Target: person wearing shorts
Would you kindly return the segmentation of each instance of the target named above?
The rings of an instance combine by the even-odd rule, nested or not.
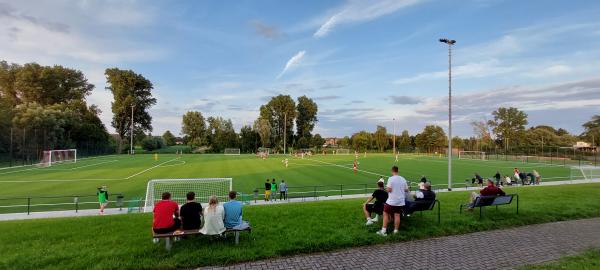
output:
[[[383,215],[383,211],[384,205],[388,197],[388,193],[384,189],[384,180],[382,179],[377,182],[377,188],[363,206],[363,210],[367,221],[365,225],[372,225],[373,223],[378,221],[378,216]],[[375,218],[371,218],[372,213],[376,213]],[[375,203],[371,203],[374,199]]]
[[[270,184],[269,179],[266,179],[265,186],[265,196],[264,200],[267,201],[269,201],[271,194],[271,182]]]
[[[99,187],[97,191],[98,200],[100,205],[100,213],[101,215],[104,214],[104,210],[108,204],[108,192],[106,186],[101,186],[103,187]]]
[[[406,179],[398,175],[398,167],[393,165],[392,170],[392,176],[388,178],[388,182],[386,186],[386,190],[388,193],[388,198],[384,206],[384,211],[382,229],[376,233],[383,236],[387,236],[387,227],[389,222],[393,214],[394,222],[394,229],[393,233],[396,234],[400,226],[400,219],[405,202],[405,193],[408,192],[408,185]]]

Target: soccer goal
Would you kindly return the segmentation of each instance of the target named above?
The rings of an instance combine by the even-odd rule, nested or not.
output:
[[[224,153],[226,155],[240,155],[240,149],[238,148],[225,148]]]
[[[196,201],[206,204],[208,201],[209,197],[215,195],[219,200],[219,202],[224,202],[228,199],[228,194],[232,189],[232,178],[189,178],[187,179],[155,179],[148,182],[147,186],[144,212],[151,212],[153,209],[155,204],[162,199],[162,193],[167,192],[171,192],[171,199],[181,205],[186,202],[186,196],[188,192],[194,192],[196,196]]]
[[[587,166],[572,166],[571,168],[571,172],[570,174],[571,180],[585,180],[600,179],[600,167],[593,166],[589,166],[585,165]]]
[[[485,160],[486,158],[486,153],[481,151],[459,151],[458,156],[459,159],[468,159]]]
[[[258,154],[271,154],[271,148],[259,147],[258,150]]]
[[[348,155],[350,154],[350,150],[348,149],[336,149],[335,152],[336,155]]]
[[[43,151],[43,155],[40,164],[42,166],[51,166],[57,164],[71,162],[77,162],[77,149],[66,149],[64,150],[51,150]]]

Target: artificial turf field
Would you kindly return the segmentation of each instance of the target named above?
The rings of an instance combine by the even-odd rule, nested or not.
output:
[[[346,185],[372,183],[381,175],[388,176],[392,165],[399,165],[400,174],[410,181],[418,181],[424,174],[434,185],[447,186],[447,159],[438,157],[413,155],[401,155],[397,164],[392,154],[375,154],[359,155],[357,174],[352,169],[355,155],[318,155],[304,159],[288,156],[289,166],[285,167],[282,161],[287,157],[282,155],[271,155],[268,159],[263,160],[253,155],[241,155],[235,156],[190,154],[186,155],[160,154],[157,161],[153,159],[153,154],[131,156],[125,155],[104,156],[79,160],[75,163],[58,164],[50,167],[39,167],[35,166],[7,168],[0,169],[0,198],[27,196],[52,195],[81,195],[94,194],[97,186],[106,185],[112,193],[123,193],[128,197],[145,195],[146,184],[151,179],[177,178],[232,177],[234,190],[245,193],[252,193],[253,189],[262,187],[266,178],[284,179],[291,188],[302,186]],[[527,163],[506,161],[453,159],[453,181],[456,187],[464,187],[465,179],[470,179],[476,171],[484,177],[490,177],[498,170],[504,175],[512,175],[513,168],[517,167],[521,170],[529,172],[536,168],[545,180],[569,180],[573,170],[568,166],[537,163]]]

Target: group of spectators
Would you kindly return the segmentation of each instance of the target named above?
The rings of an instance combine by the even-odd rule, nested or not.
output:
[[[527,184],[532,185],[539,185],[541,181],[541,176],[537,170],[531,170],[533,171],[528,173],[521,170],[520,172],[518,168],[514,168],[513,173],[513,177],[507,176],[509,175],[502,176],[498,170],[494,176],[495,184],[497,187],[510,185],[521,182],[522,186]],[[483,187],[484,180],[479,173],[475,173],[473,178],[470,180],[473,185],[477,182],[478,187]]]
[[[278,187],[278,185],[275,178],[271,179],[273,180],[266,179],[265,186],[264,200],[267,202],[268,201],[276,201],[277,199],[277,194],[279,191],[279,200],[287,200],[287,195],[288,187],[284,180],[281,180],[281,182]]]
[[[425,203],[428,204],[435,200],[435,194],[431,189],[431,185],[424,176],[422,179],[419,188],[416,192],[410,192],[408,184],[405,178],[398,175],[398,166],[392,166],[392,176],[388,178],[387,186],[382,176],[377,182],[377,188],[368,199],[363,206],[363,210],[366,220],[366,225],[371,225],[378,221],[379,216],[383,217],[382,229],[376,233],[385,237],[387,234],[387,226],[392,219],[394,220],[394,229],[393,233],[396,234],[400,226],[402,215],[410,216],[419,204]],[[375,214],[374,218],[371,217]]]
[[[195,192],[188,192],[186,196],[186,203],[179,208],[178,204],[172,200],[169,192],[162,193],[162,200],[155,205],[153,211],[153,231],[158,234],[170,233],[179,230],[199,230],[202,234],[209,235],[220,235],[227,229],[243,230],[249,227],[249,223],[242,219],[242,210],[243,204],[236,200],[237,193],[234,191],[229,191],[229,201],[223,204],[219,204],[218,198],[214,195],[209,198],[207,207],[203,209],[201,204],[195,201]]]

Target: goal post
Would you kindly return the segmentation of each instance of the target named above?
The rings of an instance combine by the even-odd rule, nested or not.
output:
[[[587,180],[600,179],[600,167],[592,166],[573,166],[571,167],[570,178],[572,180]]]
[[[350,150],[348,149],[336,149],[335,152],[336,155],[348,155],[350,154]]]
[[[167,192],[171,193],[171,200],[175,201],[179,206],[186,202],[186,196],[188,192],[194,192],[196,196],[196,201],[203,203],[207,203],[210,196],[217,196],[220,202],[224,202],[228,199],[228,194],[232,189],[232,178],[185,178],[183,179],[154,179],[149,181],[147,185],[145,201],[144,212],[151,212],[153,209],[155,204],[162,199],[162,193]]]
[[[486,160],[486,153],[481,151],[459,151],[458,154],[458,158],[461,159],[469,159],[482,160]]]
[[[225,148],[224,150],[224,154],[227,155],[240,155],[240,149],[238,148]]]
[[[271,148],[261,147],[259,147],[257,152],[259,153],[257,154],[271,154]]]
[[[77,149],[63,149],[59,150],[49,150],[43,151],[42,156],[40,163],[41,166],[51,166],[56,164],[73,162],[73,163],[77,162]]]

